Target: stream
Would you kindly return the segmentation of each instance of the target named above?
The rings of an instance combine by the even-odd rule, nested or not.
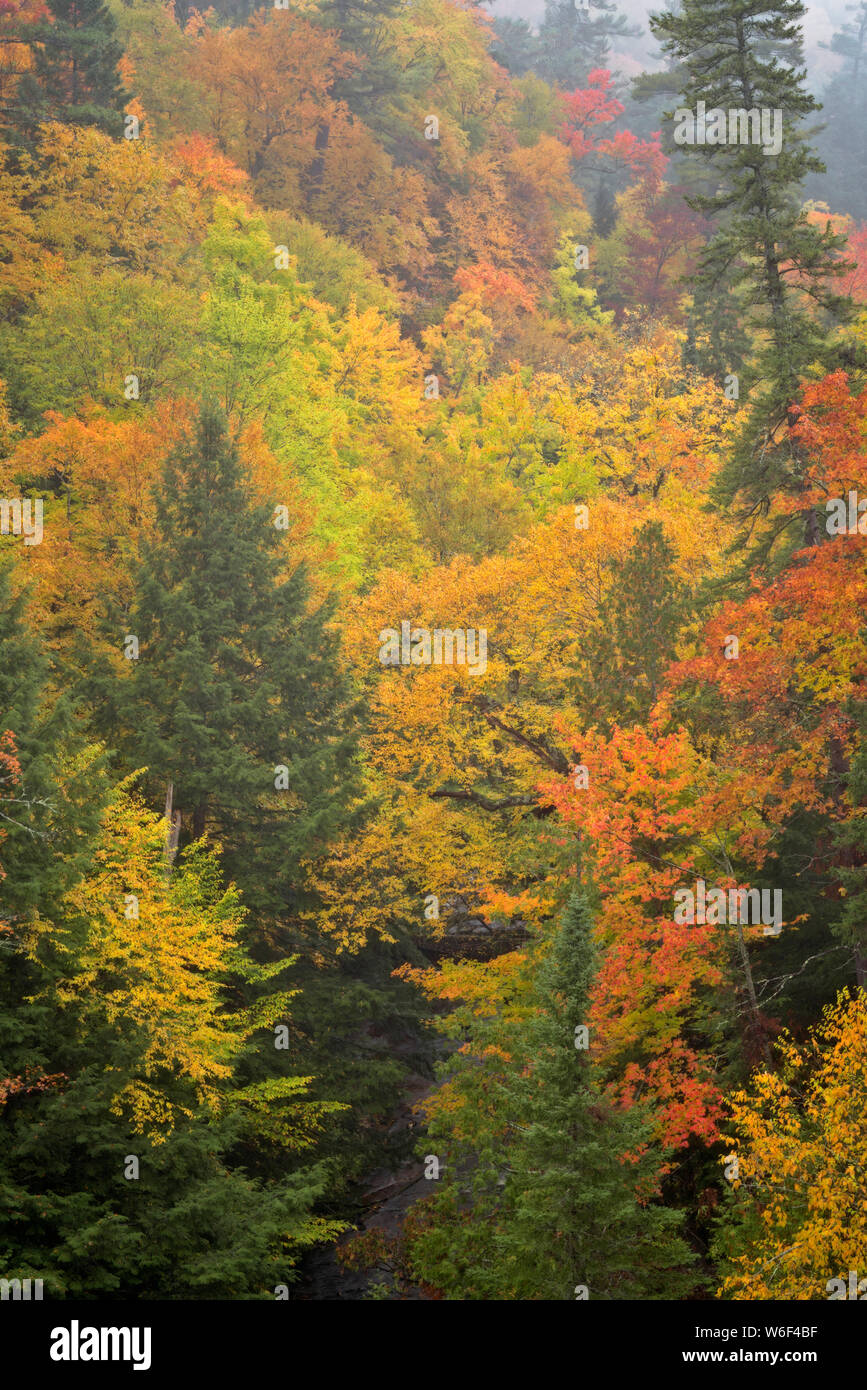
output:
[[[394,1168],[382,1167],[371,1172],[363,1183],[361,1201],[368,1214],[356,1219],[357,1232],[377,1230],[392,1238],[399,1233],[406,1213],[416,1201],[431,1194],[431,1181],[424,1178],[424,1163],[413,1155]],[[385,1277],[381,1269],[366,1270],[346,1270],[336,1257],[336,1246],[332,1245],[313,1250],[303,1262],[296,1295],[299,1299],[322,1301],[341,1300],[368,1300],[373,1286],[381,1283]],[[419,1125],[414,1107],[435,1089],[437,1082],[417,1072],[410,1072],[405,1081],[401,1098],[387,1136],[394,1141]],[[396,1291],[388,1296],[390,1301],[431,1301],[429,1296],[419,1287],[403,1286],[400,1293]]]

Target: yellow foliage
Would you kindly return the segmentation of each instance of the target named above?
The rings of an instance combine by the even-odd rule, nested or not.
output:
[[[732,1116],[738,1137],[727,1140],[737,1157],[736,1208],[744,1233],[719,1293],[734,1299],[826,1300],[834,1286],[828,1282],[840,1278],[848,1285],[849,1270],[867,1277],[867,1207],[864,1200],[864,1172],[867,1165],[867,1113],[863,1104],[867,1086],[867,998],[862,990],[853,998],[844,992],[826,1012],[807,1049],[799,1048],[788,1036],[780,1043],[780,1070],[755,1074],[749,1088],[732,1097]]]
[[[220,889],[217,855],[199,843],[188,851],[180,869],[167,876],[164,857],[166,822],[143,806],[126,779],[107,808],[90,875],[67,894],[69,929],[85,928],[76,973],[59,988],[64,1004],[78,1003],[89,1015],[99,1014],[109,1025],[132,1029],[142,1038],[141,1072],[118,1091],[113,1105],[118,1113],[127,1113],[136,1132],[171,1130],[177,1113],[191,1113],[187,1100],[174,1101],[167,1077],[188,1080],[199,1105],[215,1105],[219,1083],[229,1077],[242,1040],[226,1006],[222,979],[230,969],[243,914],[235,889]]]

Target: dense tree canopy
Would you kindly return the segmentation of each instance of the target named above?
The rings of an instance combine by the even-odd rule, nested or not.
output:
[[[803,57],[801,0],[685,0],[650,17],[661,66],[629,92],[622,70],[633,28],[610,0],[549,0],[536,28],[457,0],[222,0],[210,9],[159,0],[7,0],[0,16],[0,1276],[44,1279],[51,1298],[307,1298],[333,1245],[348,1265],[388,1269],[368,1297],[487,1300],[821,1299],[867,1261],[864,1216],[864,1016],[867,981],[867,592],[867,230],[864,225],[865,5],[836,34],[824,134]],[[678,139],[700,109],[778,112],[780,141]],[[370,1224],[369,1191],[423,1163],[429,1185],[388,1238]],[[834,160],[842,136],[852,139],[851,173]]]

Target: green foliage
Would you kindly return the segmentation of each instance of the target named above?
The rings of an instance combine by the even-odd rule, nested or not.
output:
[[[168,458],[156,502],[156,538],[144,547],[128,631],[138,636],[141,653],[119,695],[133,765],[147,766],[155,803],[160,805],[168,781],[174,785],[174,807],[183,815],[185,832],[198,839],[209,822],[223,845],[227,872],[242,886],[249,907],[285,908],[299,891],[300,863],[326,844],[343,822],[343,809],[352,793],[354,749],[348,686],[341,672],[338,634],[329,625],[329,609],[314,606],[304,568],[287,554],[272,506],[252,500],[238,452],[217,409],[204,406],[193,437]]]
[[[183,288],[148,275],[110,270],[97,272],[81,266],[74,279],[50,285],[38,299],[31,314],[9,334],[7,355],[10,395],[19,415],[33,427],[47,409],[70,411],[90,400],[116,412],[136,410],[135,399],[146,405],[168,391],[180,391],[195,384],[192,331],[198,314],[195,298]],[[127,377],[138,377],[138,397],[125,396]]]
[[[617,559],[603,621],[587,633],[584,646],[588,675],[577,682],[577,698],[587,711],[589,724],[604,721],[625,724],[645,720],[660,694],[664,675],[676,652],[676,641],[690,614],[688,590],[674,573],[675,552],[659,522],[648,522],[638,533],[625,558]]]
[[[14,593],[9,564],[0,564],[0,733],[12,735],[12,751],[20,766],[20,776],[3,789],[0,858],[4,871],[0,917],[8,923],[23,922],[42,909],[80,872],[90,837],[95,831],[105,790],[102,752],[82,738],[80,713],[64,684],[62,671],[52,672],[52,660],[32,626],[25,592]]]
[[[829,85],[833,181],[821,185],[801,50],[800,0],[684,0],[651,20],[667,70],[644,76],[600,157],[610,95],[588,79],[634,31],[609,0],[548,0],[539,30],[450,0],[292,0],[286,11],[228,0],[203,13],[180,0],[13,0],[0,17],[0,491],[6,492],[0,563],[0,1274],[45,1279],[47,1298],[265,1299],[296,1279],[307,1252],[367,1216],[364,1182],[409,1163],[417,1140],[407,1093],[428,1090],[422,1155],[438,1155],[442,1175],[396,1233],[367,1229],[349,1260],[393,1266],[369,1297],[532,1301],[684,1298],[705,1291],[695,1260],[718,1202],[719,1117],[778,1028],[808,1028],[848,967],[867,977],[867,797],[860,637],[861,537],[825,538],[815,521],[828,490],[862,490],[864,323],[851,331],[840,279],[860,301],[865,279],[831,229],[862,213],[864,78],[865,3],[831,43],[844,65]],[[669,915],[674,875],[712,872],[786,891],[783,935],[686,933]],[[668,169],[645,144],[678,91],[689,106],[783,109],[783,148],[672,145]],[[484,670],[377,662],[382,626],[485,630]],[[747,1189],[727,1206],[715,1248],[747,1297],[781,1252]],[[781,1154],[807,1199],[810,1186],[786,1145],[800,1101],[766,1072],[743,1114],[763,1112],[753,1163],[773,1193]],[[746,515],[786,579],[723,609],[720,596],[747,578],[726,553]],[[31,548],[5,524],[16,488],[45,491],[45,538]],[[857,1151],[862,1124],[855,1066],[847,1086],[819,1088]],[[716,221],[687,302],[679,283],[707,230],[681,198]],[[853,1167],[835,1231],[848,1239],[859,1194]],[[576,842],[599,887],[592,903],[576,886]],[[720,387],[740,376],[739,435]],[[727,628],[743,637],[738,662],[718,655]],[[140,139],[124,140],[124,108],[141,116]],[[828,1172],[824,1140],[807,1168]]]
[[[121,786],[109,808],[87,879],[61,898],[29,934],[6,938],[0,962],[0,1122],[4,1133],[0,1159],[0,1258],[12,1277],[40,1277],[51,1297],[212,1297],[268,1298],[277,1282],[290,1282],[303,1249],[340,1232],[342,1225],[312,1213],[325,1185],[325,1167],[298,1163],[332,1106],[309,1098],[307,1079],[296,1077],[254,1089],[236,1084],[232,1071],[243,1048],[270,1046],[235,1007],[239,985],[261,974],[233,938],[240,924],[237,895],[223,889],[214,855],[194,846],[169,879],[164,876],[162,824],[142,811]],[[135,885],[141,913],[130,921],[120,909],[122,886]],[[277,1146],[283,1160],[272,1177],[258,1156]],[[286,1014],[285,997],[277,996],[271,1010]]]
[[[655,1202],[647,1185],[654,1161],[649,1139],[649,1118],[638,1105],[625,1112],[605,1098],[604,1078],[585,1051],[576,1047],[576,1027],[587,1027],[590,989],[595,969],[591,916],[582,894],[574,894],[547,957],[537,970],[532,1004],[523,1023],[510,1032],[498,1031],[496,1046],[505,1050],[510,1065],[486,1088],[487,1127],[482,1120],[473,1157],[446,1163],[446,1173],[434,1203],[437,1219],[421,1229],[413,1251],[415,1272],[451,1298],[572,1300],[583,1285],[592,1299],[676,1297],[695,1283],[689,1269],[693,1256],[678,1233],[679,1215]]]
[[[12,138],[32,142],[40,124],[50,120],[62,120],[72,125],[95,126],[119,138],[123,132],[122,99],[116,67],[124,52],[116,39],[114,18],[101,0],[46,0],[50,18],[18,23],[18,38],[32,47],[33,63],[20,80],[11,106],[3,113]]]
[[[344,314],[353,301],[360,312],[373,306],[392,318],[399,310],[398,296],[379,274],[374,264],[348,243],[326,232],[315,223],[304,219],[286,220],[275,213],[269,220],[274,244],[286,246],[295,263],[295,273],[302,284],[310,286],[317,299],[324,301],[339,315]]]
[[[604,312],[598,303],[596,291],[591,285],[580,282],[588,279],[587,270],[582,270],[576,266],[576,247],[581,239],[567,232],[561,238],[557,249],[556,264],[551,276],[555,291],[555,301],[558,312],[574,326],[583,327],[593,324],[609,325],[614,317],[613,312]]]
[[[843,255],[844,241],[828,227],[821,229],[809,223],[798,196],[806,175],[824,168],[806,141],[802,123],[818,106],[804,84],[800,22],[805,11],[801,0],[782,0],[770,10],[758,0],[745,4],[740,0],[684,0],[681,9],[652,16],[651,27],[670,59],[680,65],[683,108],[695,112],[700,100],[711,109],[781,112],[781,145],[777,153],[754,143],[707,144],[694,150],[708,163],[713,182],[707,191],[691,195],[690,205],[718,222],[718,230],[703,252],[696,279],[706,301],[735,293],[742,320],[753,341],[753,353],[740,393],[752,392],[746,422],[717,487],[718,497],[731,501],[738,493],[748,508],[763,503],[786,478],[796,487],[800,463],[790,442],[775,443],[797,393],[799,383],[818,360],[828,365],[827,327],[845,317],[851,306],[834,284],[849,267]],[[737,366],[743,339],[733,349]]]
[[[533,68],[538,58],[539,50],[538,38],[526,20],[499,16],[494,21],[495,40],[491,48],[492,56],[510,72],[517,77],[522,77]]]
[[[843,22],[833,35],[828,47],[844,60],[831,75],[822,93],[822,128],[817,134],[817,148],[827,168],[826,178],[814,182],[818,195],[832,207],[843,207],[859,223],[867,218],[867,80],[867,6],[862,0],[844,6],[854,18]]]
[[[539,28],[538,55],[535,66],[538,73],[567,92],[586,85],[591,70],[607,67],[612,39],[638,35],[641,31],[618,12],[614,0],[585,0],[584,4],[572,0],[546,0],[545,14]]]

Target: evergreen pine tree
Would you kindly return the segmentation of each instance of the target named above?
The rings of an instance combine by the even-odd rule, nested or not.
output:
[[[841,861],[833,872],[845,891],[844,908],[834,929],[835,934],[852,950],[856,981],[860,987],[867,989],[867,891],[867,819],[862,813],[867,797],[867,703],[860,702],[852,711],[859,728],[859,742],[846,778],[848,796],[856,811],[839,825],[835,838],[841,850]]]
[[[600,177],[592,203],[593,230],[596,235],[604,239],[611,235],[615,228],[618,218],[618,209],[615,194],[610,183],[602,175]]]
[[[583,891],[571,897],[546,959],[527,962],[535,977],[519,1022],[507,1031],[474,1005],[472,1055],[458,1051],[448,1060],[449,1080],[467,1078],[454,1095],[454,1113],[459,1115],[457,1143],[450,1132],[451,1114],[438,1119],[425,1144],[445,1163],[436,1192],[410,1243],[413,1272],[451,1298],[491,1300],[574,1300],[583,1285],[590,1299],[682,1297],[697,1281],[689,1271],[694,1258],[678,1231],[682,1215],[657,1203],[652,1189],[660,1155],[651,1138],[650,1118],[638,1105],[624,1111],[605,1096],[605,1078],[576,1029],[588,1027],[590,993],[596,969],[591,916]],[[513,982],[524,998],[520,975]]]
[[[703,283],[696,284],[688,313],[686,340],[682,352],[683,364],[715,379],[722,387],[731,373],[738,377],[740,399],[740,380],[746,381],[746,369],[753,343],[745,328],[741,303],[742,295],[735,286],[722,280],[714,289]]]
[[[857,4],[846,4],[846,10],[854,14],[854,20],[843,22],[840,29],[835,32],[829,46],[832,51],[844,57],[849,65],[853,82],[858,85],[864,77],[867,64],[867,1],[859,0]]]
[[[660,693],[662,676],[675,654],[676,640],[690,612],[689,593],[674,571],[675,553],[659,522],[648,522],[641,528],[624,558],[617,564],[601,621],[587,633],[584,648],[589,673],[576,679],[576,699],[587,712],[589,722],[604,721],[621,722],[644,721]]]
[[[586,1049],[576,1047],[576,1029],[587,1026],[590,991],[596,967],[591,915],[583,894],[575,893],[567,906],[549,957],[539,972],[539,1010],[527,1023],[528,1052],[535,1060],[529,1075],[512,1077],[513,1111],[522,1117],[509,1155],[509,1172],[504,1195],[509,1216],[498,1232],[496,1243],[502,1284],[515,1299],[574,1300],[578,1286],[585,1286],[591,1299],[677,1297],[694,1282],[688,1271],[694,1257],[678,1233],[681,1215],[649,1200],[649,1183],[655,1156],[646,1146],[650,1127],[638,1106],[624,1112],[605,1098],[601,1078]]]
[[[0,734],[9,733],[21,773],[7,800],[2,823],[3,841],[0,853],[7,877],[0,887],[5,921],[14,922],[42,909],[80,872],[98,823],[104,783],[100,750],[85,745],[75,705],[64,685],[63,673],[53,672],[50,656],[29,623],[26,592],[14,593],[9,565],[0,565]]]
[[[594,69],[608,66],[612,38],[635,37],[641,33],[640,27],[632,25],[618,12],[614,0],[565,0],[546,0],[545,14],[539,28],[539,57],[536,63],[536,71],[549,82],[569,91],[586,86],[589,73]]]
[[[13,594],[9,565],[0,565],[0,1117],[8,1121],[27,1095],[40,1095],[45,1077],[56,1073],[57,1018],[38,993],[43,974],[34,949],[34,936],[40,920],[79,877],[88,861],[106,791],[100,750],[87,746],[81,737],[70,697],[53,692],[49,657],[29,625],[25,593]],[[0,1172],[0,1210],[18,1210],[7,1203]],[[0,1135],[0,1154],[8,1152],[9,1130]],[[0,1266],[6,1271],[13,1267],[3,1260],[4,1246],[0,1239]]]
[[[144,544],[132,614],[112,616],[119,643],[129,633],[141,644],[128,681],[94,682],[91,703],[100,705],[108,734],[116,722],[123,728],[120,749],[125,770],[146,766],[150,804],[161,810],[171,782],[173,811],[181,817],[180,847],[206,831],[221,844],[223,870],[241,889],[250,916],[249,935],[257,959],[296,957],[292,984],[301,990],[287,1047],[254,1050],[239,1063],[244,1084],[269,1085],[300,1073],[312,1077],[311,1098],[344,1106],[321,1128],[316,1151],[331,1162],[330,1201],[343,1200],[347,1180],[381,1159],[377,1123],[397,1101],[405,1064],[365,1048],[370,1026],[402,1035],[418,1022],[412,991],[389,977],[398,961],[374,946],[357,957],[341,953],[304,918],[317,903],[301,862],[316,857],[351,819],[347,804],[355,795],[357,705],[351,700],[327,603],[314,607],[304,567],[293,563],[271,506],[254,501],[241,459],[218,410],[205,405],[194,433],[167,461],[156,497],[154,539]],[[261,988],[255,983],[238,986],[247,1008],[259,1009]]]
[[[314,610],[303,564],[292,569],[272,507],[252,499],[238,452],[217,409],[204,406],[194,435],[168,458],[157,497],[155,539],[145,545],[136,583],[137,598],[125,632],[138,637],[140,654],[121,693],[129,763],[148,767],[154,806],[162,806],[169,782],[173,788],[173,807],[183,820],[182,838],[198,838],[208,827],[222,843],[227,874],[240,885],[251,910],[284,911],[297,900],[300,861],[321,851],[343,822],[345,805],[352,793],[355,751],[352,710],[340,664],[338,637],[327,629],[330,611],[324,604]]]
[[[326,1166],[309,1161],[310,1138],[332,1107],[310,1098],[306,1080],[295,1076],[251,1088],[231,1064],[238,1052],[275,1051],[268,1023],[287,1011],[283,993],[263,997],[255,1016],[238,1009],[239,986],[245,978],[277,975],[288,963],[264,969],[254,966],[234,936],[240,916],[236,895],[221,888],[214,854],[193,853],[166,879],[159,817],[140,815],[121,789],[97,841],[85,880],[53,904],[47,900],[21,951],[17,932],[0,934],[0,1263],[6,1278],[44,1278],[47,1298],[273,1297],[275,1282],[289,1282],[301,1251],[341,1229],[312,1213],[326,1186]],[[124,926],[123,889],[133,883],[140,897],[141,915]],[[166,929],[174,934],[161,958],[156,937]]]
[[[39,124],[56,119],[72,125],[95,126],[118,137],[122,132],[123,99],[116,67],[123,55],[113,16],[101,0],[45,0],[52,18],[20,26],[20,39],[30,47],[33,65],[18,82],[12,103],[5,111],[5,122],[13,129],[13,138],[32,139]]]
[[[377,135],[387,150],[398,150],[405,134],[395,122],[395,105],[401,95],[413,90],[422,91],[429,72],[425,59],[421,55],[416,63],[405,66],[400,62],[391,23],[399,14],[403,0],[320,0],[312,20],[339,34],[341,47],[362,60],[352,70],[336,79],[332,92]],[[329,132],[321,124],[317,133],[316,148],[321,158],[327,145]],[[313,184],[318,180],[314,170]]]
[[[719,229],[703,253],[696,281],[709,296],[743,288],[740,303],[754,343],[753,360],[739,393],[753,392],[746,421],[719,488],[719,497],[729,502],[740,493],[747,513],[766,508],[769,494],[782,484],[797,489],[799,470],[797,450],[779,434],[809,366],[827,358],[828,328],[846,316],[850,304],[832,289],[834,279],[847,269],[841,237],[809,224],[799,201],[799,188],[808,173],[824,168],[807,144],[801,124],[818,106],[804,86],[800,22],[805,12],[801,0],[779,0],[771,7],[759,0],[684,0],[679,11],[651,15],[651,29],[684,72],[683,105],[694,114],[702,100],[708,109],[782,111],[782,148],[778,154],[766,153],[761,143],[706,144],[693,150],[712,163],[713,190],[690,198],[692,207],[719,221]]]
[[[536,67],[539,50],[539,40],[526,20],[507,17],[497,17],[494,22],[494,33],[495,37],[490,49],[491,57],[518,78]]]

